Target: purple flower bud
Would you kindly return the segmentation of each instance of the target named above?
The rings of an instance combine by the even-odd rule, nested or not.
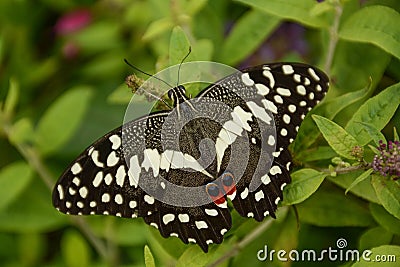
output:
[[[394,180],[400,178],[400,141],[389,141],[387,145],[380,139],[378,148],[379,154],[374,156],[372,164],[372,168],[379,173],[384,176],[395,176]]]

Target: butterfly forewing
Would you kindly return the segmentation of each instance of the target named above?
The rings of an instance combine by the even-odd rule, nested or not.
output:
[[[278,203],[282,198],[283,187],[290,182],[291,156],[288,147],[295,138],[299,127],[307,112],[323,98],[328,88],[328,79],[323,72],[308,65],[296,63],[273,63],[275,64],[257,66],[229,76],[204,89],[195,99],[195,103],[185,107],[186,102],[180,103],[177,118],[170,124],[166,123],[176,110],[154,113],[126,124],[112,131],[99,139],[88,148],[67,168],[58,181],[53,192],[53,205],[63,213],[79,215],[96,214],[108,214],[128,218],[143,217],[146,223],[157,228],[163,237],[177,236],[185,243],[196,243],[206,252],[209,244],[222,242],[223,236],[231,227],[231,216],[224,199],[230,198],[236,210],[244,217],[253,217],[258,221],[269,215],[274,218]],[[168,183],[188,187],[206,186],[228,173],[234,178],[234,187],[222,199],[224,205],[212,198],[197,206],[182,206],[164,203],[170,190]],[[195,167],[189,168],[171,164],[179,158],[192,158],[206,170],[202,171]],[[192,108],[199,113],[209,113],[208,118],[196,118],[187,123],[183,120]],[[141,188],[141,182],[148,182],[157,194],[156,198]],[[177,139],[180,146],[173,147]],[[192,106],[201,103],[201,108]],[[204,139],[212,140],[208,142],[200,142]],[[252,188],[254,180],[257,187]],[[203,161],[203,157],[212,159]],[[185,126],[178,127],[180,123]]]

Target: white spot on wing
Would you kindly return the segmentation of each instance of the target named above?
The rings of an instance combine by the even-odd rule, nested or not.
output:
[[[284,74],[287,75],[294,73],[294,70],[292,66],[290,65],[282,65],[282,69]]]
[[[214,209],[206,209],[204,210],[207,215],[212,216],[216,216],[218,215],[218,211]]]
[[[149,204],[152,205],[150,204],[154,204],[154,198],[152,196],[146,195],[144,197],[144,201]]]
[[[104,193],[102,196],[102,202],[106,203],[110,201],[110,195],[108,193]]]
[[[252,121],[252,114],[243,110],[240,106],[236,106],[231,114],[234,122],[240,126],[244,129],[248,131],[251,131],[251,128],[247,121]]]
[[[121,165],[117,170],[115,177],[116,177],[116,181],[117,185],[119,185],[121,187],[123,186],[126,174],[125,167],[124,165]]]
[[[160,162],[161,157],[157,150],[158,149],[145,149],[143,153],[144,155],[144,159],[141,165],[141,166],[145,168],[146,171],[149,171],[149,168],[152,168],[154,177],[158,176],[159,172]]]
[[[263,99],[261,102],[263,103],[264,107],[273,113],[276,114],[278,113],[278,109],[276,105],[273,102],[266,99]]]
[[[95,150],[92,150],[91,157],[92,160],[94,164],[98,167],[102,168],[104,167],[104,163],[103,163],[98,160],[99,156],[99,151]]]
[[[297,93],[303,96],[307,95],[306,94],[306,90],[304,86],[302,85],[298,85],[296,88]]]
[[[173,151],[171,150],[166,150],[161,154],[160,167],[160,168],[166,170],[168,172],[172,161]]]
[[[173,214],[165,214],[162,219],[164,224],[166,225],[170,222],[171,222],[175,219],[175,215]]]
[[[109,139],[112,144],[112,149],[114,150],[118,149],[121,145],[121,138],[117,135],[115,134],[111,136],[110,135]]]
[[[291,103],[288,107],[288,110],[292,113],[294,113],[296,110],[296,106],[292,104]]]
[[[270,176],[269,178],[268,174],[266,174],[262,176],[261,179],[262,183],[266,185],[268,185],[271,181]]]
[[[82,187],[79,189],[79,193],[82,198],[86,198],[86,197],[88,193],[88,191],[86,187]]]
[[[270,171],[269,172],[271,175],[282,174],[282,172],[280,168],[281,167],[274,165],[276,166],[271,167]]]
[[[123,198],[121,194],[116,194],[114,198],[115,202],[120,205],[123,203]]]
[[[240,196],[242,200],[243,199],[247,198],[249,190],[248,192],[248,188],[246,188],[241,192]]]
[[[71,168],[71,172],[75,175],[81,172],[82,170],[82,169],[81,165],[77,162],[76,163],[75,162]]]
[[[285,124],[290,124],[291,119],[289,115],[285,114],[283,116],[283,120]]]
[[[262,190],[261,190],[256,193],[255,194],[255,200],[258,202],[262,199],[264,198],[264,194]]]
[[[104,172],[101,171],[97,172],[97,173],[92,183],[94,187],[98,187],[101,183],[103,179],[103,173]]]
[[[132,201],[129,202],[129,206],[132,210],[133,209],[137,207],[137,202],[132,200]]]
[[[130,166],[128,171],[129,181],[130,185],[135,187],[136,188],[138,186],[139,178],[141,171],[140,165],[139,164],[137,155],[135,155],[130,158]]]
[[[270,124],[272,120],[272,119],[265,110],[266,109],[262,108],[252,101],[247,101],[249,102],[246,102],[247,105],[255,117],[260,119],[268,124]]]
[[[269,135],[267,143],[269,144],[267,145],[273,146],[275,143],[275,137],[273,135]]]
[[[274,101],[279,104],[283,104],[283,100],[281,96],[279,95],[275,95],[274,97]]]
[[[281,95],[282,96],[291,96],[291,93],[289,89],[279,87],[278,89],[277,87],[277,93]]]
[[[260,95],[264,96],[268,94],[269,94],[270,89],[266,86],[264,84],[258,83],[259,84],[255,84],[256,90],[257,88],[257,93]]]
[[[104,178],[105,183],[108,185],[110,185],[112,182],[113,178],[111,174],[109,172]]]
[[[247,86],[252,86],[254,85],[254,81],[250,78],[249,73],[243,73],[241,76],[242,82]]]
[[[62,200],[64,199],[64,192],[62,186],[59,184],[57,187],[58,193],[59,195],[59,199]]]
[[[274,88],[275,84],[275,80],[273,75],[270,70],[265,69],[263,72],[263,76],[269,79],[270,83],[270,88]]]
[[[115,151],[113,151],[108,155],[107,160],[107,166],[110,167],[114,166],[118,163],[119,159],[119,156],[118,158]]]
[[[79,186],[80,184],[80,179],[78,177],[74,177],[72,181],[76,186]]]
[[[207,229],[208,227],[207,223],[204,221],[195,221],[195,224],[198,229]]]
[[[179,221],[183,223],[185,223],[189,222],[189,215],[187,214],[179,214],[178,217]]]
[[[314,70],[315,69],[309,68],[308,67],[308,71],[311,76],[315,81],[319,81],[320,79],[319,77]]]

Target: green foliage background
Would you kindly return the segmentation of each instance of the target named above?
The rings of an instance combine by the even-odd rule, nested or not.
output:
[[[0,5],[0,261],[2,266],[200,266],[208,265],[231,266],[397,266],[400,262],[400,181],[374,173],[370,167],[379,140],[399,140],[396,131],[400,125],[400,13],[400,2],[396,0],[327,0],[320,3],[313,0],[216,0],[150,0],[56,1],[2,0]],[[291,185],[286,188],[283,206],[278,211],[277,220],[267,219],[261,223],[242,218],[233,212],[234,223],[223,244],[211,246],[210,252],[205,254],[195,245],[185,245],[176,238],[164,239],[140,219],[133,220],[102,216],[77,217],[60,214],[51,206],[51,190],[61,172],[81,151],[99,137],[122,123],[125,108],[132,94],[122,81],[132,71],[122,60],[126,58],[141,69],[153,73],[181,61],[191,45],[192,52],[187,61],[210,60],[238,67],[260,64],[270,61],[299,61],[317,65],[331,77],[331,87],[325,100],[306,117],[292,149],[297,166]],[[264,262],[257,260],[257,252],[267,245],[269,250],[313,249],[320,251],[329,247],[336,248],[337,238],[345,238],[348,243],[346,249],[371,249],[374,255],[395,255],[397,263],[341,261],[305,262],[280,261]],[[60,20],[67,18],[73,29],[67,32],[61,30]],[[363,147],[362,156],[353,154],[355,146]],[[79,23],[78,9],[88,21]]]

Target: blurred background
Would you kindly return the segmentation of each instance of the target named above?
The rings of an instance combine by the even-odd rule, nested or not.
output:
[[[241,68],[277,61],[297,61],[312,64],[325,70],[331,77],[332,89],[328,98],[365,88],[371,80],[376,92],[400,80],[399,59],[372,44],[339,40],[337,35],[340,24],[361,8],[378,4],[400,11],[399,1],[299,1],[287,4],[271,1],[187,0],[57,0],[0,0],[0,100],[3,108],[0,132],[0,266],[144,266],[145,260],[149,267],[153,256],[157,266],[183,265],[188,266],[204,265],[221,257],[258,224],[253,220],[246,220],[234,214],[234,225],[223,245],[206,255],[199,252],[196,246],[183,244],[175,238],[164,239],[140,219],[133,220],[102,216],[80,218],[64,215],[56,211],[51,205],[51,190],[59,176],[72,160],[94,141],[122,123],[125,109],[133,92],[124,83],[126,77],[135,71],[123,62],[124,57],[138,68],[152,74],[179,62],[187,52],[179,38],[184,38],[183,44],[190,43],[193,51],[187,60],[210,60]],[[337,225],[326,225],[312,221],[319,216],[310,215],[298,233],[295,213],[287,210],[281,219],[233,258],[224,262],[222,266],[239,266],[250,263],[254,266],[267,264],[256,259],[256,252],[267,243],[279,247],[311,247],[319,249],[334,245],[338,237],[345,236],[351,247],[357,247],[358,238],[367,227],[376,224],[363,203],[354,209],[361,214],[359,220]],[[343,111],[336,122],[345,122],[360,103]],[[274,266],[290,266],[290,262],[277,262]],[[312,263],[296,263],[291,266],[313,266]],[[391,136],[394,124],[385,131]],[[143,253],[146,244],[152,252]],[[327,266],[337,266],[337,263],[326,262]],[[397,112],[393,121],[400,121]],[[137,73],[139,77],[146,79],[145,75]]]

